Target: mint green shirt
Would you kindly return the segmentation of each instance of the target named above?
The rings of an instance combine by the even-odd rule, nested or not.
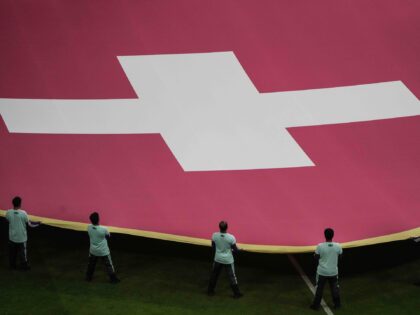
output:
[[[236,244],[236,240],[234,236],[228,233],[215,232],[212,237],[212,240],[215,244],[216,249],[215,252],[215,256],[214,260],[219,263],[226,264],[230,264],[234,263],[234,260],[232,252],[232,245]]]
[[[315,254],[319,255],[320,257],[318,264],[317,273],[323,276],[334,276],[338,275],[338,259],[339,255],[341,255],[343,251],[339,243],[332,242],[325,242],[319,244],[316,249]]]
[[[110,252],[107,241],[106,236],[110,236],[110,234],[108,230],[104,227],[99,225],[94,225],[90,224],[88,227],[88,232],[90,240],[90,254],[91,254],[95,256],[106,256],[110,254]]]
[[[27,213],[23,210],[17,210],[11,209],[6,212],[6,218],[9,223],[9,240],[16,243],[22,243],[27,241],[27,225],[29,221]]]

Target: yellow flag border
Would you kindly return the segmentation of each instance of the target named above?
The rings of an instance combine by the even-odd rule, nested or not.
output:
[[[149,231],[126,228],[107,226],[110,232],[145,237],[155,239],[205,246],[210,246],[210,240],[201,238],[191,237],[172,234]],[[343,248],[348,248],[371,245],[419,237],[420,235],[420,227],[392,234],[342,243],[341,244]],[[311,252],[315,250],[316,245],[304,246],[263,245],[238,243],[238,247],[249,252],[288,254]],[[68,221],[30,215],[30,219],[33,221],[40,221],[44,224],[56,227],[80,231],[86,231],[88,224],[80,222]],[[0,216],[5,216],[6,212],[5,210],[0,210]]]

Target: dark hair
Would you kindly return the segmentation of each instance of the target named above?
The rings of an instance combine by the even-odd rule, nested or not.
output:
[[[328,240],[332,240],[334,236],[334,230],[331,228],[326,228],[324,231],[325,238]]]
[[[89,217],[92,224],[94,225],[98,225],[99,223],[99,214],[97,212],[93,212],[90,216],[91,217]]]
[[[17,196],[13,198],[12,203],[14,207],[15,208],[19,208],[21,207],[21,203],[22,201],[21,197]]]
[[[220,232],[226,232],[228,228],[228,223],[225,221],[220,221],[219,226]]]

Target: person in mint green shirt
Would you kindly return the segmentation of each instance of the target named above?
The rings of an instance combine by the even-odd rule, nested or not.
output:
[[[109,239],[110,235],[109,231],[104,227],[99,224],[99,215],[96,211],[90,215],[90,220],[92,224],[88,225],[88,233],[90,240],[89,258],[87,270],[86,275],[86,281],[90,281],[92,280],[98,258],[100,258],[104,263],[111,283],[116,283],[120,282],[115,273],[115,269],[113,265],[107,240]]]
[[[319,244],[315,251],[315,257],[318,261],[316,280],[316,291],[313,303],[311,304],[311,308],[315,310],[319,309],[322,298],[324,286],[326,282],[329,282],[335,308],[339,308],[341,306],[338,282],[338,261],[343,252],[341,245],[332,241],[334,234],[334,230],[328,227],[324,232],[326,242]]]
[[[30,221],[26,212],[21,209],[22,200],[18,195],[12,199],[13,209],[6,211],[6,218],[9,224],[9,264],[11,269],[17,269],[17,261],[19,258],[21,267],[24,270],[29,270],[30,268],[29,262],[27,254],[27,224],[31,227],[37,227],[41,222],[34,222]]]
[[[233,252],[237,252],[238,250],[235,237],[227,232],[228,227],[228,223],[222,220],[219,224],[219,228],[220,232],[214,233],[212,237],[212,247],[215,253],[214,257],[214,261],[212,271],[209,282],[208,291],[208,296],[213,296],[215,293],[215,289],[217,282],[219,276],[222,269],[225,269],[229,277],[230,284],[234,294],[234,298],[239,298],[243,296],[239,289],[237,278],[235,273]]]

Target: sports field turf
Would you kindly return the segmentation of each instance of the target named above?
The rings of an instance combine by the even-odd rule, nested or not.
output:
[[[159,314],[242,314],[317,314],[308,308],[312,298],[312,294],[290,263],[286,255],[255,254],[242,252],[237,258],[237,273],[240,286],[245,296],[237,301],[232,298],[226,277],[222,273],[215,297],[207,297],[205,293],[211,264],[211,254],[209,248],[153,240],[123,235],[113,235],[110,245],[114,263],[122,283],[115,285],[109,284],[102,266],[98,264],[93,283],[83,281],[87,258],[88,240],[86,233],[62,230],[45,226],[30,231],[29,254],[32,266],[32,271],[10,271],[7,267],[7,225],[2,217],[0,223],[1,234],[0,297],[0,314]],[[375,246],[345,250],[341,268],[341,288],[343,308],[333,314],[397,314],[401,315],[420,314],[420,287],[412,284],[420,280],[420,244],[412,241],[406,241]],[[313,278],[315,267],[311,254],[295,255],[309,277]],[[326,301],[330,304],[329,290],[325,290]]]

